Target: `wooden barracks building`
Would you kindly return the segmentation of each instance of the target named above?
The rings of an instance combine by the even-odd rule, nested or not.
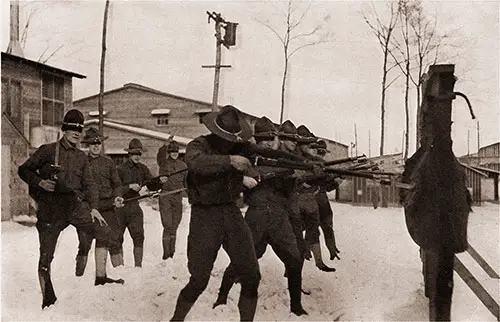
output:
[[[134,83],[128,83],[123,86],[104,93],[104,135],[110,137],[105,142],[105,152],[113,158],[118,165],[127,155],[126,149],[131,139],[135,137],[140,139],[147,151],[143,155],[143,161],[151,170],[154,175],[158,170],[156,162],[156,153],[170,135],[174,135],[174,140],[181,144],[181,156],[185,151],[185,146],[197,136],[210,133],[201,122],[202,117],[211,111],[211,103],[201,101],[164,92]],[[73,106],[84,113],[87,126],[98,127],[98,94],[73,101]],[[326,139],[331,158],[338,158],[347,157],[348,151],[348,146]],[[244,113],[247,120],[253,126],[258,117]]]

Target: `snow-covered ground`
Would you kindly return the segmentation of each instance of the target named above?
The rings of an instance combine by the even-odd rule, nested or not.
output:
[[[427,320],[428,301],[424,296],[418,248],[408,236],[402,208],[375,209],[332,203],[335,215],[335,229],[341,260],[325,261],[338,269],[334,273],[319,272],[311,261],[305,263],[303,274],[304,288],[311,290],[312,294],[303,296],[303,304],[310,315],[297,317],[290,313],[283,266],[270,248],[260,261],[262,278],[259,290],[259,300],[255,319],[263,321],[402,320]],[[75,229],[70,226],[60,236],[52,267],[52,275],[58,301],[51,307],[41,310],[41,296],[37,277],[38,239],[35,227],[27,227],[11,221],[1,223],[2,264],[1,269],[1,321],[166,321],[172,316],[178,294],[188,279],[186,248],[190,208],[184,199],[184,216],[178,232],[177,251],[174,260],[162,261],[161,236],[162,229],[158,212],[144,203],[146,235],[143,268],[133,268],[132,242],[127,232],[125,239],[125,266],[114,270],[108,262],[108,276],[125,278],[125,285],[93,286],[95,268],[92,251],[84,277],[74,277],[77,240]],[[476,207],[470,216],[469,241],[498,273],[500,268],[499,205],[487,204],[482,207]],[[212,309],[223,271],[228,263],[227,255],[221,250],[214,267],[209,285],[188,316],[188,320],[209,321],[233,321],[239,319],[237,304],[239,285],[233,288],[227,305]],[[494,317],[455,272],[452,320],[474,321],[483,320],[495,321]],[[499,283],[486,275],[466,252],[460,257],[499,303],[500,297]],[[327,251],[324,247],[323,254],[327,259]]]

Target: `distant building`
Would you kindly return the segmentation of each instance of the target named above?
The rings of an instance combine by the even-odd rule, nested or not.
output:
[[[28,187],[17,175],[18,166],[26,160],[31,152],[42,144],[55,141],[60,128],[60,123],[66,110],[72,108],[72,77],[85,78],[85,76],[20,57],[2,52],[1,57],[1,77],[2,87],[1,91],[2,103],[1,134],[2,148],[2,220],[7,220],[14,216],[25,215],[29,214],[29,206]]]
[[[460,162],[469,168],[467,172],[469,182],[474,182],[473,196],[476,203],[480,203],[482,201],[488,201],[499,202],[499,186],[500,164],[500,141],[486,146],[481,147],[477,153],[466,155],[459,157]]]
[[[184,154],[186,145],[195,137],[210,133],[201,122],[202,117],[211,111],[211,103],[201,101],[164,92],[134,83],[128,83],[121,87],[104,92],[103,106],[104,122],[104,135],[110,137],[105,142],[105,153],[110,155],[118,165],[127,155],[125,151],[130,140],[135,137],[140,139],[147,151],[143,155],[143,161],[151,170],[153,174],[157,174],[158,168],[156,162],[156,153],[170,135],[174,135],[174,139],[181,145],[180,155]],[[98,94],[79,99],[73,102],[74,106],[83,112],[86,118],[86,125],[96,127],[98,123]],[[331,152],[329,159],[346,157],[348,153],[347,146],[337,142],[326,139],[328,148]],[[259,116],[243,113],[252,128]]]

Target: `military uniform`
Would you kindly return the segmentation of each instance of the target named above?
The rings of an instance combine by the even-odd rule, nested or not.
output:
[[[185,159],[188,169],[188,197],[191,204],[191,217],[189,227],[187,257],[188,255],[188,269],[191,275],[188,284],[180,291],[172,321],[184,320],[194,303],[207,286],[212,268],[221,245],[225,249],[235,267],[241,283],[241,292],[238,305],[241,320],[253,320],[257,301],[257,291],[260,279],[260,273],[250,230],[236,204],[240,194],[243,190],[243,173],[235,167],[243,168],[243,157],[237,164],[237,158],[232,158],[241,152],[241,146],[236,142],[246,142],[251,136],[251,130],[248,124],[239,114],[238,110],[231,106],[224,106],[220,111],[208,114],[202,119],[205,125],[213,134],[196,138],[187,145]]]
[[[108,248],[111,255],[113,266],[117,266],[122,261],[116,261],[114,256],[119,256],[121,247],[120,230],[120,223],[119,218],[112,206],[116,197],[121,197],[121,182],[115,165],[112,159],[105,156],[100,155],[95,157],[88,156],[90,172],[98,188],[99,199],[98,208],[107,210],[101,212],[109,227],[109,236],[105,241],[96,238],[96,248]],[[93,236],[86,234],[79,229],[77,230],[79,241],[79,248],[77,256],[76,275],[79,276],[83,275],[88,256],[92,243]]]
[[[64,137],[57,142],[40,146],[18,169],[18,173],[21,179],[29,185],[31,195],[38,204],[36,227],[39,235],[40,253],[38,272],[43,299],[42,308],[53,304],[57,301],[51,280],[50,268],[59,235],[70,224],[90,235],[98,236],[105,242],[109,228],[105,226],[100,226],[98,221],[94,221],[90,210],[98,208],[98,190],[92,176],[87,158],[84,153]],[[65,115],[62,128],[63,132],[67,131],[82,132],[84,118],[82,113],[77,110],[70,110]],[[53,192],[45,189],[39,185],[53,179],[56,183]],[[59,166],[60,170],[54,177],[53,165]]]
[[[159,198],[159,207],[163,231],[162,239],[163,247],[163,260],[174,256],[177,230],[182,218],[182,192],[167,195],[160,193]],[[170,174],[183,170],[187,168],[186,164],[182,161],[178,159],[172,159],[166,155],[171,152],[178,152],[178,148],[177,143],[172,142],[167,146],[163,146],[159,149],[158,154],[159,176],[168,175],[168,181],[162,185],[162,191],[166,192],[178,189],[184,188],[187,172],[182,172],[171,175]]]
[[[130,201],[123,207],[116,210],[120,220],[119,241],[121,246],[123,243],[123,237],[127,228],[133,241],[134,251],[133,249],[135,266],[139,267],[142,266],[144,235],[144,215],[138,201]],[[127,160],[119,166],[117,168],[122,185],[123,197],[126,199],[140,196],[139,193],[129,188],[129,184],[136,183],[142,186],[144,183],[152,178],[150,171],[147,166],[141,163],[135,163],[131,160]],[[122,246],[119,251],[123,253]],[[114,252],[117,250],[111,250]]]

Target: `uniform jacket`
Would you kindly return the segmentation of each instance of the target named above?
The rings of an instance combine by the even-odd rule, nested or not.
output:
[[[210,143],[211,135],[201,136],[196,138],[187,145],[185,159],[188,169],[187,181],[188,187],[188,196],[191,204],[211,205],[216,204],[225,204],[235,202],[243,190],[243,174],[231,166],[230,161],[230,156],[227,154],[223,155]]]
[[[87,157],[84,152],[70,144],[66,139],[62,138],[61,140],[50,144],[43,145],[27,160],[19,167],[18,171],[19,177],[30,186],[30,191],[35,199],[37,201],[48,194],[75,195],[88,201],[91,208],[97,209],[98,205],[98,189],[91,173]],[[39,182],[43,179],[50,179],[52,172],[51,167],[55,162],[56,148],[56,144],[59,145],[59,161],[60,171],[57,175],[57,182],[55,192],[48,192],[39,187]]]
[[[180,170],[187,169],[187,165],[182,161],[178,159],[175,160],[171,158],[166,158],[163,162],[159,163],[159,175],[169,175],[169,174]],[[168,181],[162,186],[162,190],[166,191],[170,191],[176,189],[185,188],[185,182],[187,174],[187,171],[185,172],[178,173],[168,177]]]
[[[99,199],[104,200],[114,198],[122,195],[121,188],[122,184],[120,179],[118,173],[117,169],[112,159],[105,156],[100,155],[96,157],[88,156],[90,169],[95,182],[97,184],[99,193]]]
[[[147,166],[139,162],[135,163],[129,159],[117,167],[119,177],[122,182],[122,192],[125,199],[139,196],[139,193],[129,188],[129,184],[136,183],[142,186],[144,183],[152,178],[150,171]]]

